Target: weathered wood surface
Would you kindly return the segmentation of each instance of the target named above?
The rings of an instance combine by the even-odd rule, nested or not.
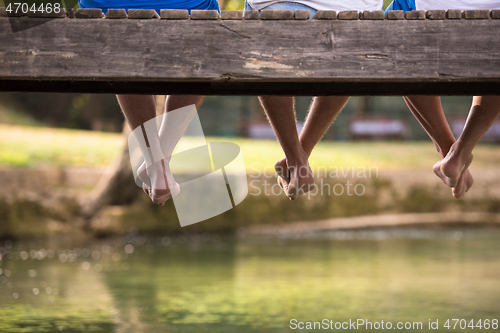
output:
[[[399,11],[382,20],[381,14],[319,13],[314,20],[293,19],[288,13],[269,13],[267,19],[243,19],[241,11],[237,15],[223,14],[221,19],[213,13],[195,13],[197,20],[187,19],[185,12],[162,12],[161,19],[156,15],[151,19],[132,19],[122,14],[113,13],[115,19],[85,18],[64,18],[0,17],[0,91],[14,91],[114,93],[195,94],[220,95],[407,95],[414,94],[459,95],[500,94],[500,22],[498,13],[464,13],[460,19],[456,11],[446,14],[434,12],[401,17]],[[28,25],[34,20],[46,23],[13,34],[10,25],[14,20],[17,26]]]

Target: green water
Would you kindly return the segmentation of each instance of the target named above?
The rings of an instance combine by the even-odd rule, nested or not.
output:
[[[6,242],[0,243],[0,332],[308,332],[313,330],[290,329],[290,320],[295,319],[299,322],[319,322],[326,318],[333,323],[361,319],[373,322],[423,322],[422,332],[427,332],[429,320],[438,321],[439,331],[473,332],[499,331],[490,326],[489,330],[469,327],[452,329],[442,328],[447,318],[465,319],[468,326],[471,321],[500,319],[500,230],[475,230],[431,231],[407,229],[384,231],[340,232],[267,238],[225,237],[203,235],[175,238],[137,238],[101,241],[87,244]],[[357,329],[347,328],[340,331],[383,331],[361,326]]]

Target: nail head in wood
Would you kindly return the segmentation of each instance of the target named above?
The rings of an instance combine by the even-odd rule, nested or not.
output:
[[[446,17],[446,11],[444,10],[431,10],[427,11],[427,19],[434,20],[444,20]]]
[[[102,10],[101,9],[91,8],[81,8],[76,11],[75,16],[77,18],[102,18],[103,16]]]
[[[340,11],[338,14],[338,18],[341,20],[358,20],[359,18],[359,13],[356,11]]]
[[[364,11],[362,17],[365,20],[384,20],[384,11]]]
[[[241,10],[222,10],[221,13],[221,19],[224,20],[242,20],[243,18],[243,11]]]
[[[246,10],[245,12],[244,19],[247,20],[258,20],[259,18],[259,11],[255,10]]]
[[[217,10],[191,10],[191,13],[190,18],[194,20],[218,20],[219,18],[219,14]]]
[[[128,19],[159,19],[159,16],[155,9],[129,9],[128,12]]]
[[[402,10],[392,10],[387,12],[386,17],[389,20],[404,20],[405,16],[404,15],[404,11]]]
[[[412,10],[414,11],[409,11],[405,12],[405,19],[408,20],[425,20],[426,18],[426,14],[424,10]]]
[[[307,20],[310,18],[310,14],[311,14],[309,10],[295,10],[294,13],[294,19],[297,20]]]
[[[500,19],[500,10],[492,10],[491,13],[491,18],[494,19]]]
[[[160,13],[161,19],[180,20],[185,20],[189,19],[189,14],[188,10],[168,9],[161,9]]]
[[[261,10],[261,19],[264,20],[289,20],[293,18],[293,11],[291,10]]]
[[[322,20],[336,20],[338,19],[336,11],[322,10],[318,11],[316,13],[313,17],[313,19]]]
[[[126,19],[127,17],[127,13],[125,9],[109,9],[107,13],[106,14],[106,19]]]
[[[461,10],[457,9],[451,9],[447,11],[446,16],[447,19],[460,19],[462,18],[462,14]]]
[[[488,10],[465,10],[464,13],[464,18],[467,19],[489,19],[490,17],[490,11]]]

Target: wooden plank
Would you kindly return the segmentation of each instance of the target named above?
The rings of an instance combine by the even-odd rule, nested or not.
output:
[[[454,95],[498,94],[500,86],[500,35],[491,31],[500,31],[500,20],[407,20],[403,21],[327,20],[106,20],[93,19],[63,20],[54,19],[34,28],[12,33],[9,26],[14,19],[20,27],[35,19],[26,17],[10,18],[2,17],[0,24],[0,91],[38,91],[132,93],[234,94],[239,95],[272,94],[316,95],[367,94],[373,95],[436,94]],[[396,30],[399,38],[388,38],[381,40],[380,36],[391,35]]]
[[[127,13],[125,9],[108,9],[108,10],[105,17],[107,19],[126,19],[127,17]]]
[[[291,10],[262,10],[260,11],[261,17],[259,17],[263,20],[289,20],[293,18],[293,11]]]
[[[128,19],[158,19],[160,18],[158,14],[155,10],[151,9],[129,9],[128,12]]]
[[[161,19],[178,20],[185,20],[189,19],[189,14],[188,10],[167,9],[166,9],[161,9],[160,13]]]
[[[243,11],[241,10],[222,10],[221,13],[221,19],[224,20],[242,20],[243,18]]]
[[[76,11],[75,16],[75,18],[82,18],[86,19],[90,18],[99,19],[103,17],[104,16],[101,9],[90,8],[86,8],[84,9],[80,8]]]
[[[417,10],[415,11],[411,11],[405,12],[405,19],[410,20],[425,20],[426,18],[426,12],[423,10]]]
[[[464,18],[467,19],[489,19],[490,17],[490,11],[488,10],[465,10],[464,13]]]
[[[451,9],[446,12],[446,18],[449,19],[460,19],[462,18],[462,14],[461,10],[453,9]]]
[[[193,20],[218,20],[219,18],[219,14],[217,10],[191,10],[191,13],[190,18]]]
[[[248,10],[244,12],[246,13],[245,14],[244,19],[247,20],[258,20],[259,18],[259,11],[255,10]]]
[[[431,10],[427,11],[427,19],[432,20],[442,20],[446,19],[446,11],[444,10]]]
[[[311,14],[309,10],[295,10],[293,14],[295,20],[308,20]]]
[[[404,15],[404,11],[402,10],[390,10],[392,11],[388,11],[386,15],[386,19],[391,20],[404,20],[405,16]]]
[[[338,14],[339,21],[340,20],[358,20],[359,18],[359,13],[356,11],[340,11]]]
[[[337,12],[335,11],[327,11],[319,10],[321,11],[317,11],[315,15],[314,14],[313,19],[318,20],[335,20],[339,17],[337,17]]]
[[[367,20],[384,20],[385,17],[384,12],[385,11],[364,11],[362,14],[362,19]]]

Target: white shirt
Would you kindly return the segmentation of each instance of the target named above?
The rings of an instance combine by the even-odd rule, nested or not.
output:
[[[291,0],[291,2],[296,2],[313,8],[317,10],[334,10],[338,12],[343,11],[359,11],[357,12],[382,10],[383,4],[383,0],[352,0],[348,1],[344,0],[297,0],[295,1]],[[278,0],[247,0],[249,5],[256,10],[260,10],[266,7],[275,3],[282,2]]]
[[[445,10],[454,9],[467,10],[471,10],[490,9],[488,10],[500,9],[500,0],[481,0],[477,1],[463,0],[415,0],[416,10]]]

